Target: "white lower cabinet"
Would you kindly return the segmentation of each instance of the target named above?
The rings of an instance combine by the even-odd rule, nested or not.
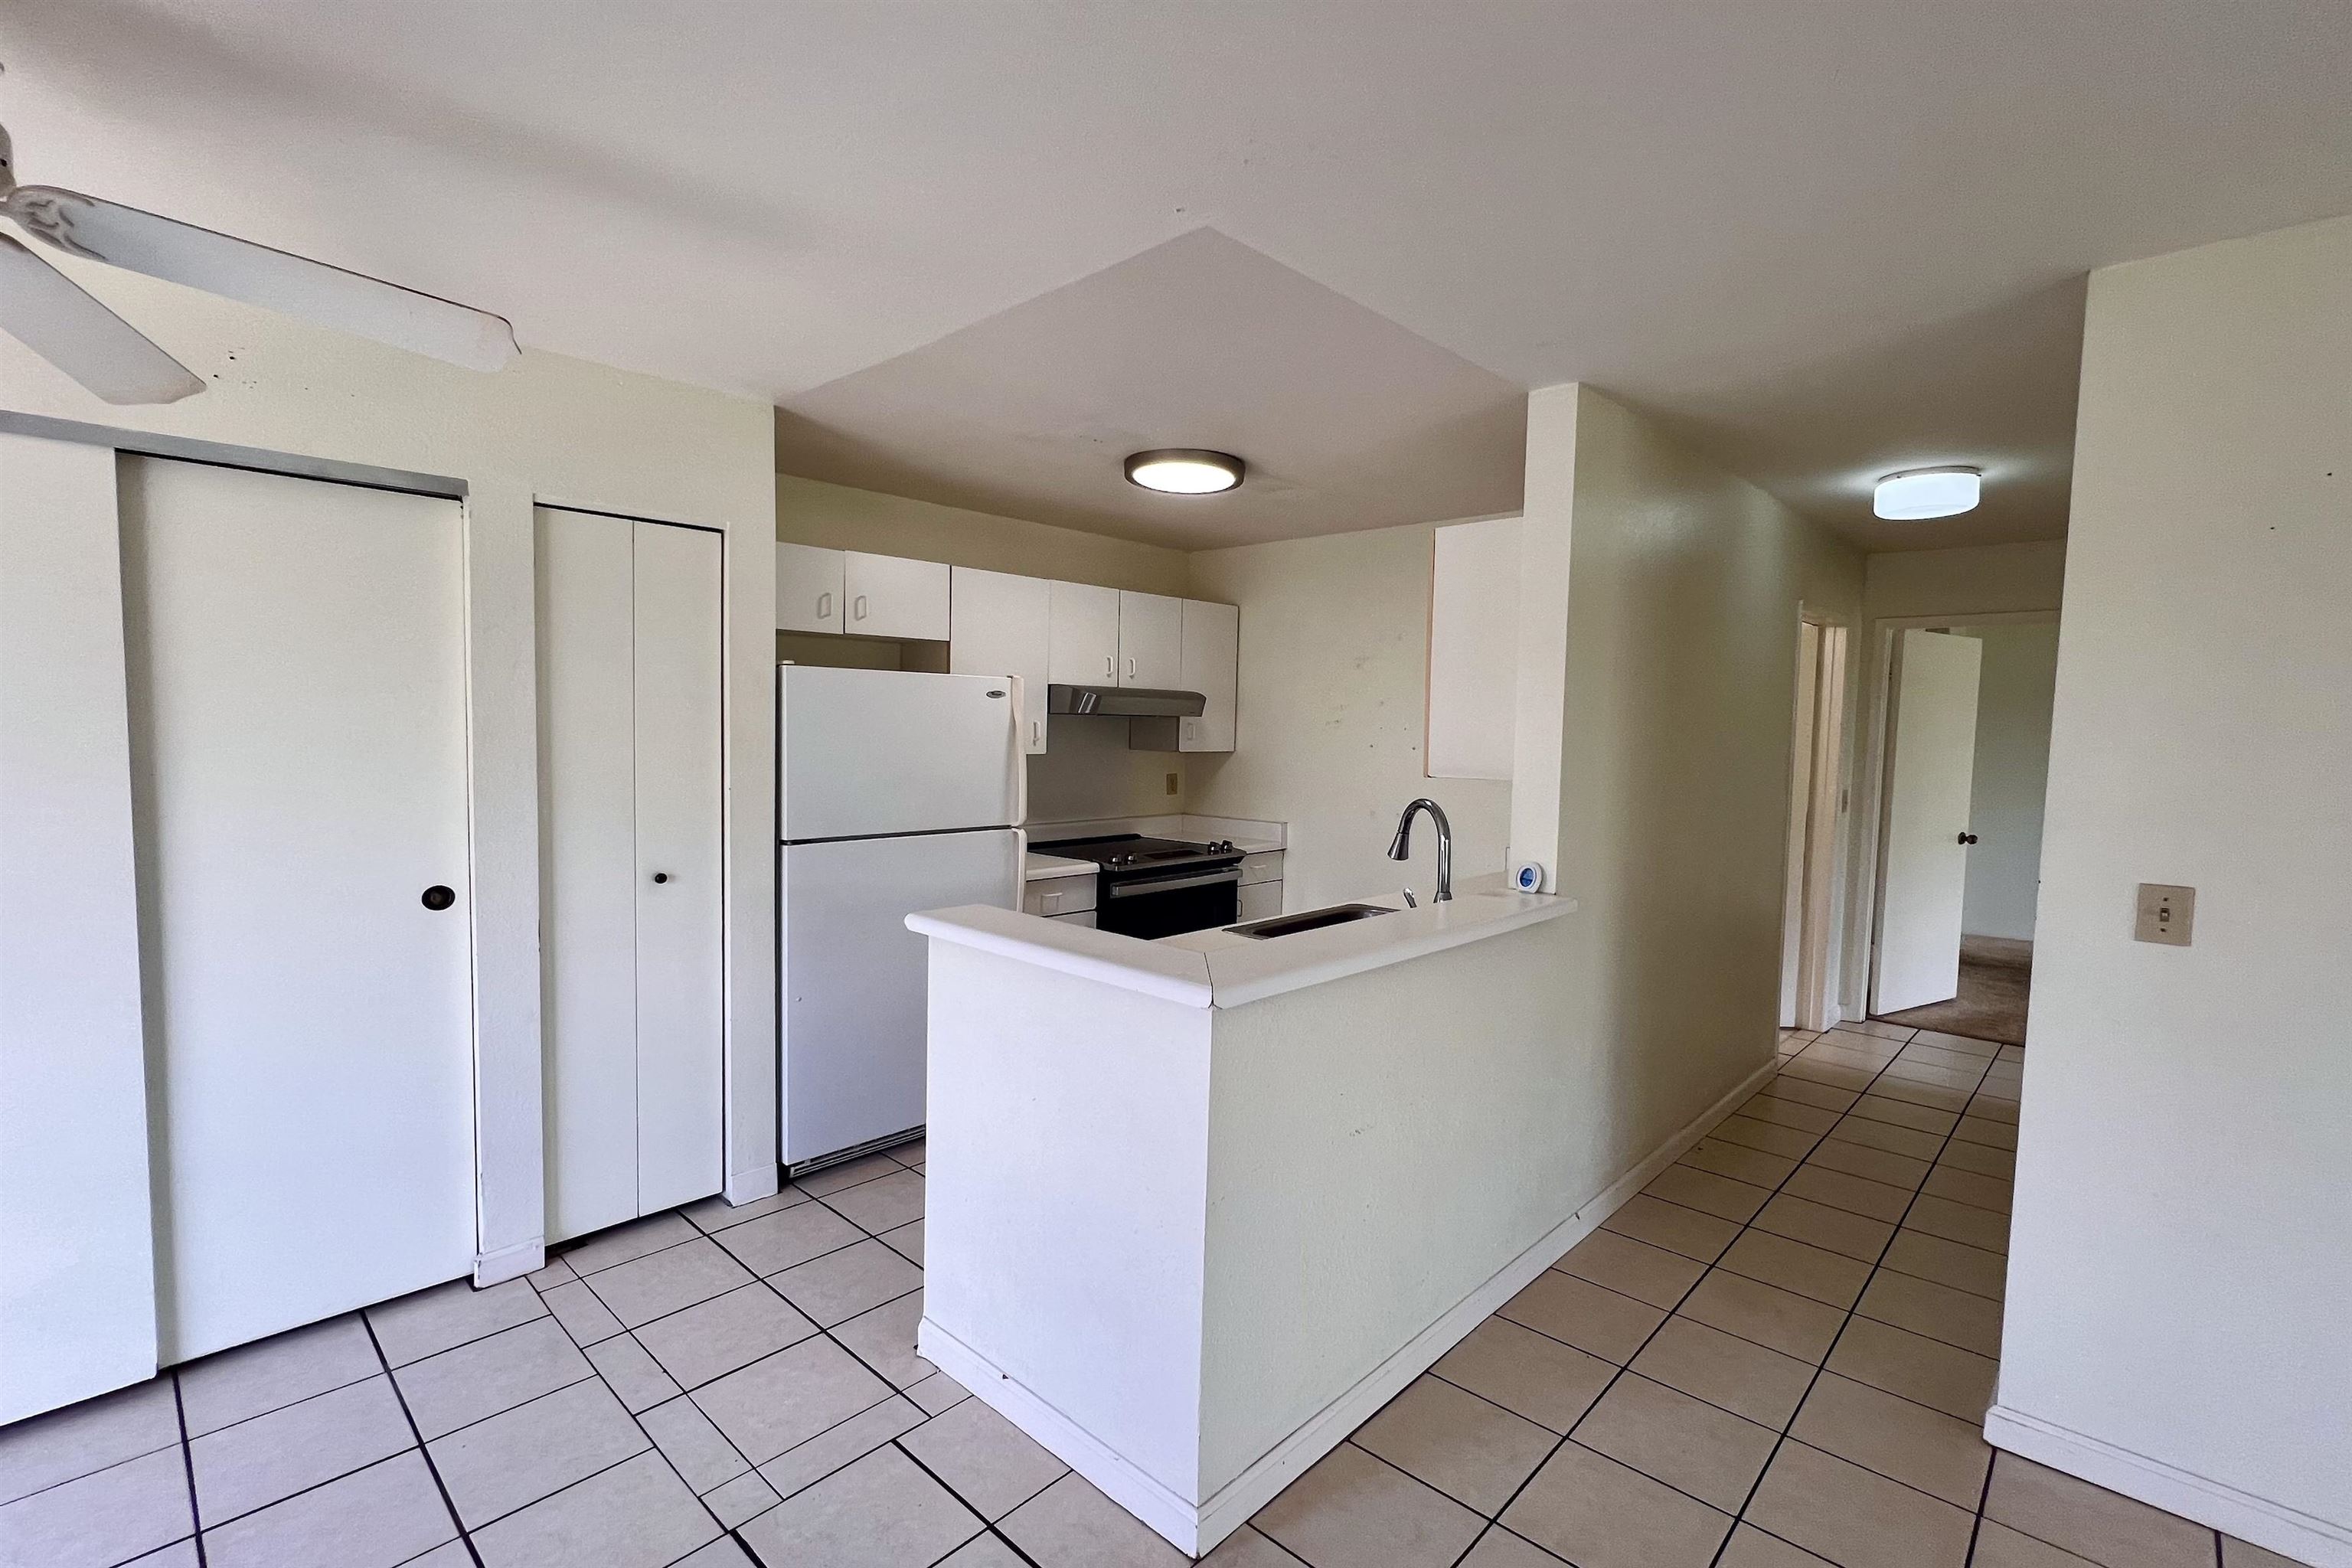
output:
[[[538,513],[547,1214],[548,1239],[571,1237],[717,1192],[722,1184],[721,537],[705,531],[544,508]]]
[[[1241,886],[1238,891],[1238,919],[1242,922],[1271,918],[1283,912],[1283,883],[1278,880]]]

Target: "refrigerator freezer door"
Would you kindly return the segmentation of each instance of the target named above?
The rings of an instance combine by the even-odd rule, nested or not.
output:
[[[1024,843],[1017,830],[993,830],[783,846],[779,861],[783,1159],[789,1166],[919,1127],[925,1121],[927,941],[904,928],[906,914],[972,903],[1019,908]]]
[[[788,842],[1016,826],[1023,818],[1026,759],[1018,735],[1015,688],[1007,678],[788,666],[778,670],[780,837]]]

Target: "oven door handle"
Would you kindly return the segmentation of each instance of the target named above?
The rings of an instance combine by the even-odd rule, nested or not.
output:
[[[1108,890],[1110,899],[1130,898],[1156,893],[1213,886],[1223,883],[1239,883],[1240,868],[1234,867],[1209,873],[1149,881],[1131,882],[1115,885]]]

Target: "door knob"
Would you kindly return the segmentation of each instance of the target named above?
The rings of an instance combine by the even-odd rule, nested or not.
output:
[[[1979,837],[1971,833],[1962,832],[1957,836],[1957,842],[1962,846],[1973,846],[1979,842]]]
[[[439,911],[447,910],[455,903],[456,896],[452,889],[445,885],[436,884],[429,887],[424,890],[420,901],[427,910]]]
[[[665,884],[670,879],[667,872],[656,872],[653,874],[652,880],[657,884]]]

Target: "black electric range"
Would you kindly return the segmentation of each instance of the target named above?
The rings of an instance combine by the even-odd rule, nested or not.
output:
[[[1142,938],[1152,938],[1229,925],[1238,920],[1238,889],[1243,853],[1226,839],[1202,843],[1124,834],[1029,844],[1031,851],[1093,862],[1097,866],[1097,928]]]

